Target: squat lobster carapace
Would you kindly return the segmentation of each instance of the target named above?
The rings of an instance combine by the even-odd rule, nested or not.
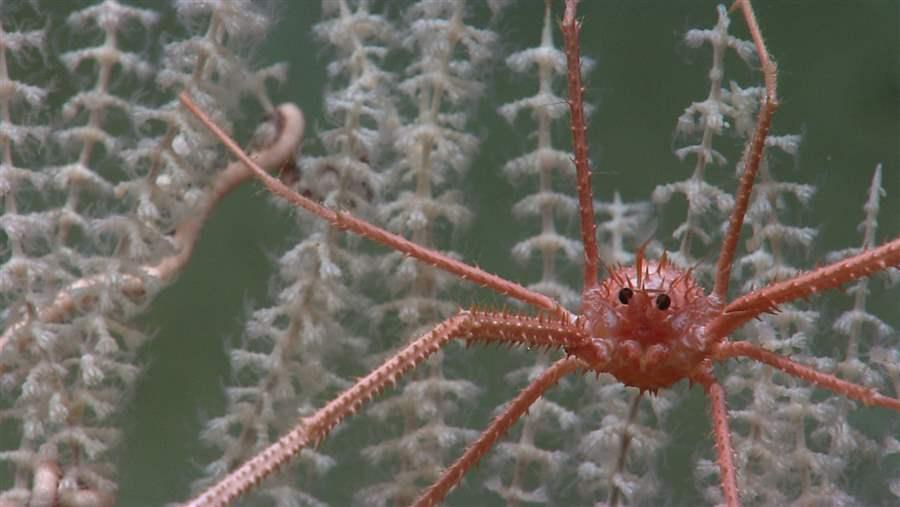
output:
[[[603,364],[592,363],[588,358],[581,357],[596,370],[609,372],[624,384],[653,392],[670,386],[681,379],[688,378],[710,357],[710,347],[716,340],[705,332],[707,324],[721,311],[723,305],[713,297],[707,295],[690,274],[671,265],[665,257],[656,262],[643,262],[643,252],[638,251],[636,266],[611,269],[603,282],[598,287],[584,291],[582,309],[588,334],[592,337],[593,347],[604,351],[605,359]],[[580,357],[576,349],[572,354]]]
[[[182,102],[249,167],[271,192],[331,223],[334,227],[364,236],[440,269],[526,303],[545,313],[541,316],[463,309],[416,339],[315,413],[301,419],[294,429],[193,500],[188,505],[220,505],[236,498],[293,458],[304,448],[321,442],[335,425],[450,341],[493,342],[563,350],[565,355],[544,371],[513,399],[440,479],[424,492],[415,505],[437,504],[546,390],[565,375],[579,370],[611,374],[623,383],[649,392],[664,389],[683,379],[700,384],[708,395],[722,492],[727,506],[739,505],[740,499],[723,388],[713,375],[713,363],[740,356],[759,361],[796,377],[863,403],[900,411],[900,401],[765,350],[748,342],[727,340],[733,331],[752,319],[791,301],[830,289],[900,263],[900,238],[849,258],[755,290],[729,302],[729,284],[735,252],[777,102],[775,65],[770,60],[748,0],[738,0],[734,7],[741,10],[756,47],[766,84],[753,137],[745,150],[744,167],[728,227],[715,270],[715,284],[708,294],[689,273],[670,264],[666,257],[648,261],[640,250],[634,266],[610,268],[604,280],[600,279],[579,64],[578,33],[581,25],[575,18],[576,0],[567,0],[563,25],[568,65],[569,93],[582,239],[585,257],[581,315],[572,314],[552,299],[373,226],[345,212],[333,210],[304,197],[260,169],[192,103],[190,97],[182,94]]]

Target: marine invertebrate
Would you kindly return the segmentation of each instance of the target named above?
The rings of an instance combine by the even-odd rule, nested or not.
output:
[[[722,488],[727,504],[739,503],[723,391],[712,373],[711,362],[743,355],[856,400],[894,409],[900,408],[897,400],[770,352],[749,342],[724,340],[733,331],[759,314],[774,311],[778,306],[900,264],[900,239],[810,272],[754,290],[729,302],[728,297],[731,268],[744,216],[751,200],[751,190],[767,141],[768,130],[777,101],[774,65],[770,61],[748,2],[738,2],[751,31],[765,73],[766,89],[754,134],[746,150],[743,175],[715,273],[715,285],[709,295],[702,293],[686,272],[671,267],[664,259],[648,265],[640,253],[634,267],[611,271],[607,282],[598,285],[598,260],[583,117],[574,7],[570,0],[566,19],[573,129],[585,263],[582,315],[574,315],[551,299],[372,226],[343,211],[330,210],[298,194],[261,171],[256,173],[273,193],[343,229],[368,237],[444,270],[530,304],[549,314],[538,318],[510,312],[461,311],[416,340],[315,414],[302,419],[296,428],[196,500],[202,502],[227,501],[273,471],[303,447],[319,441],[344,417],[452,338],[565,349],[567,357],[558,361],[521,393],[432,488],[419,501],[426,505],[438,501],[538,396],[562,376],[579,368],[612,373],[623,382],[648,391],[666,387],[683,378],[702,384],[711,401]],[[253,165],[232,142],[229,147],[249,165]]]

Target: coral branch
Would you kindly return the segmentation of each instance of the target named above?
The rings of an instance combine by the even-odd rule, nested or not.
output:
[[[124,278],[122,285],[123,292],[136,300],[146,293],[148,278],[164,284],[170,282],[187,265],[204,225],[214,209],[232,190],[253,175],[242,162],[233,162],[217,175],[208,195],[188,219],[177,226],[171,239],[177,252],[154,265],[144,266],[140,271],[144,276],[139,277],[129,274],[118,274]],[[0,352],[4,349],[16,334],[27,326],[32,319],[50,323],[63,321],[75,308],[92,303],[91,296],[79,297],[80,293],[91,294],[90,288],[108,282],[108,275],[102,274],[77,280],[59,292],[52,303],[29,313],[7,327],[0,338]],[[281,166],[293,157],[302,139],[305,125],[303,115],[294,105],[280,105],[276,110],[274,120],[278,128],[278,135],[274,142],[253,155],[259,165],[271,170]]]

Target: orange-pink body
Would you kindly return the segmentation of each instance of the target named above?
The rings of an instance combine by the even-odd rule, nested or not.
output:
[[[635,266],[612,268],[606,278],[599,286],[586,290],[583,296],[583,310],[588,332],[597,348],[605,351],[606,359],[603,369],[627,385],[650,391],[667,387],[692,374],[700,364],[710,356],[709,346],[717,339],[706,332],[706,324],[721,312],[722,305],[700,287],[689,273],[674,267],[664,258],[657,262],[643,263],[640,255]]]

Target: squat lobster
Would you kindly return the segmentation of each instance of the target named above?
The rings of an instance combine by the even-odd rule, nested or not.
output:
[[[639,249],[634,266],[609,268],[606,279],[598,281],[599,265],[585,130],[578,44],[579,23],[575,19],[576,0],[567,0],[563,22],[568,66],[569,92],[582,238],[585,254],[581,315],[574,315],[550,298],[413,243],[343,212],[332,210],[300,195],[263,171],[183,94],[181,101],[211,129],[261,179],[270,191],[330,222],[334,226],[367,237],[434,266],[534,306],[543,312],[540,316],[480,310],[462,310],[412,342],[313,415],[303,418],[294,429],[187,505],[218,505],[231,501],[295,456],[301,449],[323,440],[333,427],[398,378],[454,338],[563,349],[567,356],[557,361],[515,397],[459,459],[417,500],[416,505],[438,504],[469,470],[549,387],[565,375],[580,369],[611,374],[623,383],[649,392],[668,387],[684,378],[702,385],[710,399],[714,434],[725,504],[735,506],[740,504],[723,389],[712,374],[712,363],[741,355],[759,361],[794,376],[866,404],[900,410],[900,401],[785,358],[747,342],[726,340],[731,333],[750,320],[783,304],[900,264],[900,238],[850,258],[751,292],[729,302],[727,296],[735,251],[777,101],[775,64],[771,62],[748,0],[737,1],[751,33],[764,74],[766,92],[761,105],[755,132],[744,154],[744,169],[716,271],[713,290],[708,295],[687,271],[680,270],[664,258],[650,262]],[[295,108],[281,107],[284,122],[299,121],[299,112]]]

